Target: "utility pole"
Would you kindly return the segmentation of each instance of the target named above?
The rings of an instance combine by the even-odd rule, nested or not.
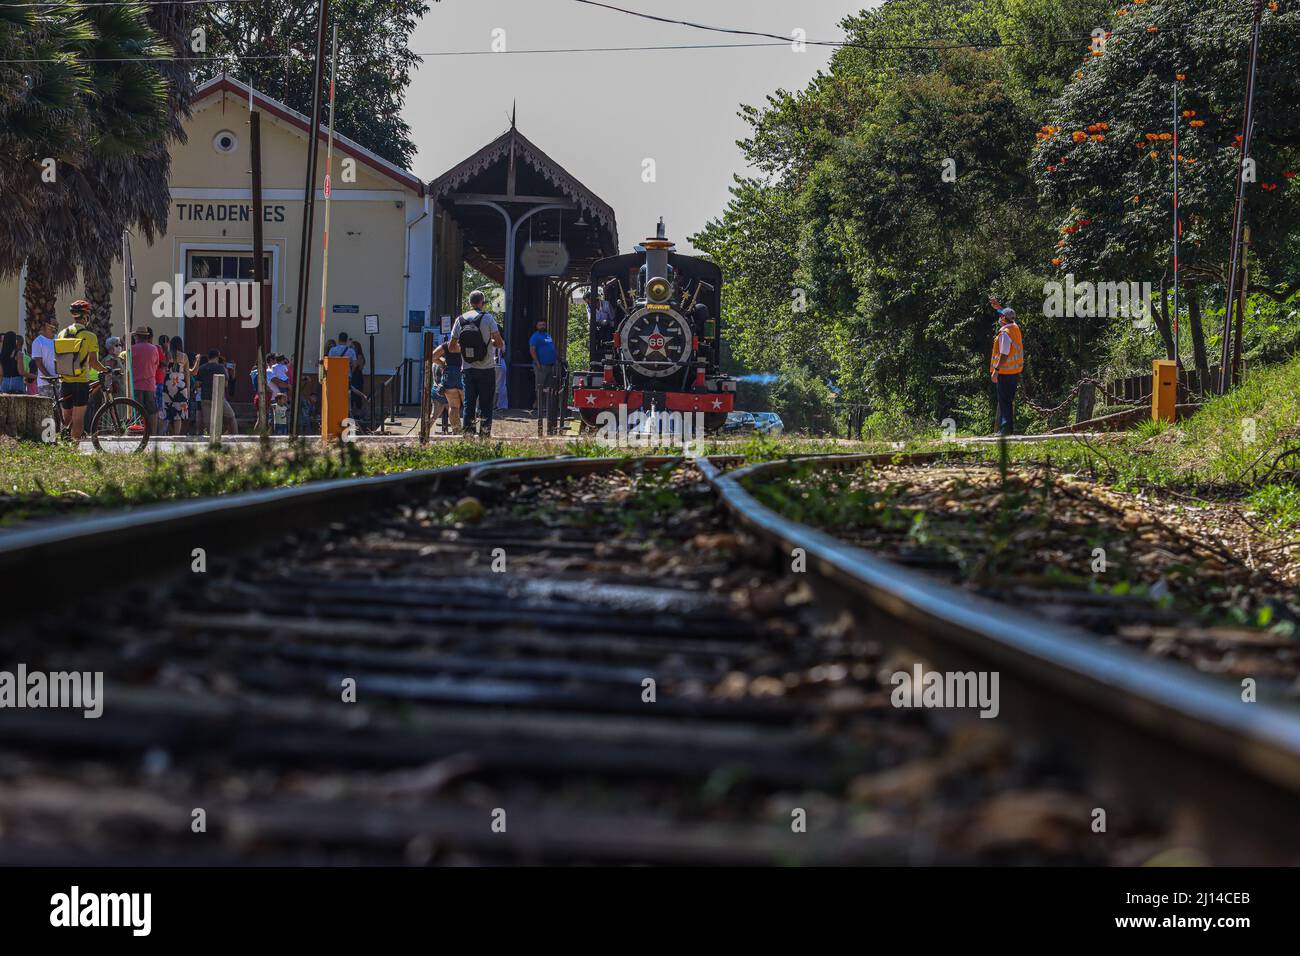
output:
[[[1264,0],[1254,0],[1253,18],[1246,83],[1244,108],[1232,229],[1229,273],[1224,326],[1222,334],[1219,394],[1226,393],[1232,382],[1234,310],[1238,324],[1243,318],[1239,294],[1243,254],[1242,240],[1245,206],[1245,188],[1244,167],[1249,157],[1254,125],[1253,109],[1259,50],[1259,34]]]
[[[1176,75],[1173,91],[1173,225],[1172,250],[1173,291],[1172,308],[1172,333],[1174,344],[1174,359],[1177,369],[1181,370],[1181,363],[1179,343],[1179,306],[1178,302],[1179,282],[1179,243],[1181,228],[1178,205],[1179,161],[1178,148],[1179,112],[1179,82]]]
[[[317,165],[317,138],[320,124],[322,76],[326,42],[326,25],[329,14],[329,0],[319,0],[317,31],[317,49],[313,69],[312,108],[308,133],[308,148],[300,254],[300,265],[297,290],[295,320],[293,398],[290,413],[290,434],[296,437],[299,433],[299,416],[301,385],[303,374],[303,353],[311,258],[311,242],[314,224],[314,202]]]
[[[258,337],[264,354],[270,354],[272,349],[271,334],[271,318],[263,307],[265,302],[263,292],[266,280],[264,264],[263,203],[260,131],[260,112],[256,110],[253,98],[253,92],[250,85],[249,107],[252,207],[253,229],[252,241],[253,249],[253,273],[259,321]],[[262,367],[259,371],[259,381],[266,376]]]
[[[325,319],[328,288],[329,266],[329,235],[332,189],[332,158],[334,139],[335,103],[335,86],[337,63],[337,22],[332,29],[331,72],[329,86],[329,121],[324,182],[324,194],[325,206],[323,234],[322,273],[318,352],[318,370],[323,382],[324,370]]]

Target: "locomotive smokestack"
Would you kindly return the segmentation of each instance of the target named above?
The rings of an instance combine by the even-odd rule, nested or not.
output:
[[[667,280],[668,270],[668,253],[673,249],[673,243],[666,239],[665,226],[661,216],[656,228],[656,236],[652,239],[647,239],[640,248],[644,249],[646,257],[645,261],[647,281],[655,279]],[[667,293],[662,298],[667,300]]]

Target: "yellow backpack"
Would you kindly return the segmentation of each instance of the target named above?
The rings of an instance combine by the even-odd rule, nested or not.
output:
[[[74,377],[80,374],[88,358],[84,352],[85,341],[80,335],[83,327],[74,324],[63,330],[54,341],[56,372],[62,377]]]

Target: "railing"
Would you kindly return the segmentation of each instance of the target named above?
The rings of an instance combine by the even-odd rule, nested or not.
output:
[[[400,376],[400,405],[407,406],[420,404],[420,389],[422,376],[420,366],[421,360],[409,357],[404,359],[394,376]]]
[[[385,433],[387,424],[396,423],[401,405],[410,403],[401,401],[409,384],[409,375],[406,371],[408,359],[398,366],[391,375],[380,384],[370,398],[370,430]],[[376,408],[378,409],[378,422],[374,421]]]

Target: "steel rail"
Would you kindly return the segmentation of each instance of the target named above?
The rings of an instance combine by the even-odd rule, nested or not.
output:
[[[540,476],[580,475],[636,465],[652,467],[685,459],[659,456],[593,458],[564,457],[552,458],[503,458],[385,475],[323,480],[292,487],[261,490],[140,506],[109,514],[72,515],[0,533],[0,573],[30,574],[33,568],[79,574],[87,587],[121,585],[156,568],[189,568],[194,548],[240,548],[288,531],[327,526],[343,507],[379,505],[418,494],[480,486],[489,490],[491,480],[501,475]],[[123,551],[131,553],[131,564],[116,581],[101,581],[103,576],[80,575],[85,569],[100,566],[119,568]]]
[[[802,463],[839,467],[864,463],[901,464],[895,454],[803,458],[755,464],[725,473],[705,459],[698,464],[733,518],[789,563],[792,549],[804,549],[810,579],[829,582],[843,605],[890,631],[891,636],[941,666],[946,662],[995,670],[1012,678],[1018,693],[1039,698],[1022,708],[1034,721],[1047,722],[1063,714],[1102,716],[1134,736],[1118,740],[1103,735],[1094,749],[1127,750],[1126,773],[1145,772],[1139,765],[1156,753],[1162,774],[1173,766],[1175,752],[1191,758],[1191,778],[1214,782],[1221,808],[1234,806],[1238,816],[1253,815],[1255,808],[1239,801],[1239,782],[1270,802],[1294,837],[1289,853],[1300,847],[1300,825],[1293,814],[1300,791],[1300,707],[1261,686],[1258,701],[1246,702],[1236,685],[1170,662],[1151,659],[1127,648],[1109,645],[1098,638],[933,580],[783,516],[761,504],[745,487],[746,482],[775,478]],[[1004,693],[1003,709],[1016,709],[1013,695]],[[907,455],[915,464],[939,456]],[[1145,738],[1165,750],[1153,751],[1137,738]]]

